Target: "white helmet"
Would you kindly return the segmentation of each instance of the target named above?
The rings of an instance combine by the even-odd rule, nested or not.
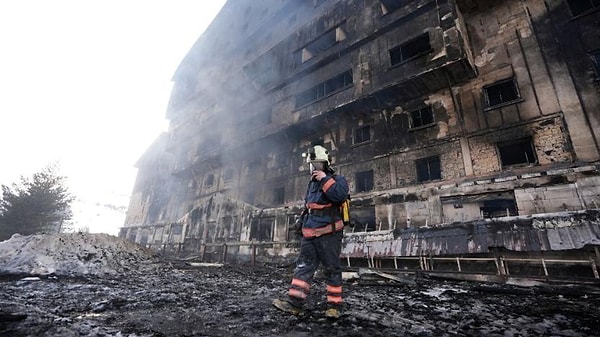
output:
[[[306,163],[320,162],[324,162],[329,166],[331,163],[331,157],[329,154],[328,150],[324,147],[320,145],[316,145],[310,148],[309,148],[307,153],[302,153],[303,157],[306,157]]]

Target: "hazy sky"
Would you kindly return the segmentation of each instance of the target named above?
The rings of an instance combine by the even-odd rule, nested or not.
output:
[[[0,5],[0,184],[16,182],[21,175],[28,176],[52,162],[58,162],[63,175],[67,176],[72,193],[87,202],[121,204],[129,196],[135,179],[136,170],[133,165],[151,143],[169,124],[164,118],[171,88],[171,78],[180,62],[223,5],[225,0],[2,0]],[[115,219],[106,219],[106,232],[115,233]],[[79,220],[87,222],[88,213]],[[92,232],[105,231],[94,227]]]

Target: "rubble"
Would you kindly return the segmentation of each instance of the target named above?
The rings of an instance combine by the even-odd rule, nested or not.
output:
[[[159,267],[158,262],[160,262],[156,254],[140,246],[107,234],[67,233],[53,234],[22,236],[18,234],[13,235],[10,240],[0,242],[0,274],[21,274],[44,275],[54,274],[65,275],[82,275],[117,274],[129,271],[145,272],[149,268]]]
[[[419,277],[398,276],[383,272],[362,270],[345,280],[345,305],[342,317],[334,321],[325,318],[325,282],[318,273],[307,303],[305,315],[299,317],[284,315],[270,305],[273,298],[285,296],[292,272],[290,268],[272,264],[251,265],[205,264],[189,261],[164,261],[140,247],[103,234],[70,234],[26,237],[18,236],[0,243],[0,336],[120,336],[125,337],[194,336],[514,336],[598,336],[600,295],[596,287],[542,285],[538,283],[524,284],[499,284],[449,281]],[[17,261],[23,261],[24,267],[19,267]]]

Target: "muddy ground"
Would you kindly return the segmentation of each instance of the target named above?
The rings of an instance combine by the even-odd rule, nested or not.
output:
[[[301,317],[288,316],[271,307],[272,298],[285,295],[291,276],[291,268],[274,265],[251,266],[247,265],[195,266],[167,263],[146,273],[125,272],[119,275],[60,276],[48,275],[37,278],[6,274],[0,277],[0,336],[293,336],[588,336],[600,336],[600,296],[597,288],[568,286],[544,286],[526,287],[440,280],[421,278],[406,282],[362,278],[347,281],[345,285],[345,305],[343,317],[335,321],[324,319],[324,286],[322,278],[317,278],[313,286],[305,315]]]

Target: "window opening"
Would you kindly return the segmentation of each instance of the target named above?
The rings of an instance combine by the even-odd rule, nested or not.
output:
[[[514,199],[494,199],[492,200],[487,200],[483,201],[483,205],[480,209],[481,214],[483,218],[496,218],[501,217],[514,216],[518,215],[516,204]]]
[[[358,144],[366,142],[370,140],[371,130],[370,125],[367,125],[362,127],[355,129],[354,134],[354,144]]]
[[[570,9],[573,16],[577,16],[586,12],[594,8],[600,7],[600,0],[567,0],[567,3]]]
[[[381,7],[383,15],[387,14],[396,10],[402,7],[406,4],[407,0],[380,0]]]
[[[294,53],[295,63],[300,64],[306,62],[316,56],[322,53],[337,43],[346,39],[346,32],[339,26],[330,30],[308,44],[304,47],[298,50]]]
[[[204,186],[207,187],[212,186],[214,183],[214,175],[212,174],[208,174],[210,175],[207,175],[204,182]]]
[[[484,92],[486,101],[487,108],[491,108],[509,103],[514,102],[520,99],[520,95],[518,91],[516,83],[514,77],[491,85],[484,88]]]
[[[411,112],[411,122],[412,120],[411,126],[412,128],[416,128],[432,124],[434,123],[434,118],[432,108],[429,106],[424,108],[416,110]]]
[[[403,114],[395,114],[392,118],[392,125],[395,136],[398,136],[403,134],[409,129],[410,125],[410,123],[409,118],[407,114],[401,113]]]
[[[284,187],[278,187],[280,188],[276,188],[273,193],[273,200],[274,204],[283,204],[284,202],[284,195],[285,190]]]
[[[273,226],[274,218],[256,218],[251,221],[250,236],[250,240],[265,241],[272,241],[273,237]]]
[[[356,173],[356,192],[365,192],[369,191],[373,189],[373,170],[368,170],[370,171],[365,171]]]
[[[440,160],[439,156],[433,156],[435,157],[430,157],[422,159],[416,161],[417,175],[417,181],[422,182],[434,180],[441,180],[441,169]]]
[[[355,224],[353,231],[357,232],[366,231],[373,231],[377,230],[377,224],[376,219],[375,206],[368,206],[364,206],[356,207],[352,208],[352,218]]]
[[[501,162],[503,167],[514,166],[514,165],[533,164],[537,162],[533,145],[531,138],[527,138],[519,140],[501,143],[498,143],[497,146],[499,153]]]
[[[390,58],[391,62],[391,66],[394,66],[400,64],[424,54],[431,50],[429,35],[426,33],[412,40],[395,47],[389,50]]]
[[[296,96],[296,108],[298,108],[318,100],[334,93],[342,90],[352,85],[352,72],[353,71],[349,70],[323,82],[309,89],[302,92]]]

